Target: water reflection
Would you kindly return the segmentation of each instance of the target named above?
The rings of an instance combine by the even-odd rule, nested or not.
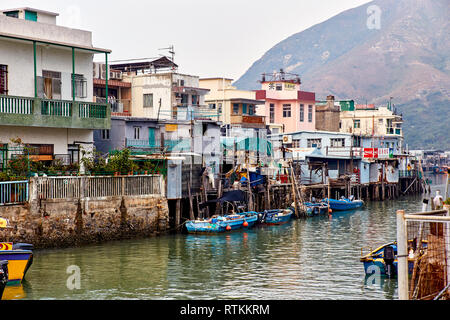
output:
[[[7,297],[19,299],[268,299],[397,299],[397,279],[382,278],[374,282],[366,277],[360,259],[362,247],[376,247],[396,239],[396,210],[404,208],[407,212],[420,211],[422,206],[422,196],[412,197],[403,197],[396,201],[372,202],[357,211],[334,213],[330,216],[316,217],[304,220],[296,220],[281,226],[263,227],[222,235],[172,235],[155,238],[125,241],[61,250],[45,250],[36,252],[34,262],[21,289],[7,289]],[[80,266],[80,290],[69,290],[66,284],[68,277],[67,268],[72,265]],[[445,175],[431,177],[437,185],[432,186],[433,196],[436,189],[444,191]]]

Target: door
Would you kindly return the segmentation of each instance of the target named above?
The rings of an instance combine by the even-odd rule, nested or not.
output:
[[[149,130],[148,138],[148,142],[150,147],[154,147],[156,146],[155,135],[155,128],[148,128]]]

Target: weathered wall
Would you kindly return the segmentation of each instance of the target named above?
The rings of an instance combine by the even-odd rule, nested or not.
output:
[[[91,243],[137,237],[150,236],[156,233],[166,231],[168,226],[168,204],[165,198],[157,196],[127,196],[123,197],[110,197],[93,200],[86,200],[79,202],[75,199],[59,200],[40,200],[24,205],[0,207],[0,216],[9,220],[10,228],[3,230],[0,236],[0,241],[22,242],[31,243],[37,248],[63,247],[74,246]]]

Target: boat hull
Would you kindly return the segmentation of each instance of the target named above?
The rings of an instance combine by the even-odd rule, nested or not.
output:
[[[28,269],[31,265],[33,260],[33,254],[31,250],[0,250],[0,260],[4,260],[8,261],[8,272],[9,276],[7,285],[11,285],[20,284],[24,278]]]
[[[254,215],[246,216],[241,218],[230,220],[219,220],[214,223],[209,221],[188,221],[186,224],[186,228],[189,233],[197,233],[208,234],[223,233],[236,230],[242,229],[246,229],[250,228],[254,226],[258,220],[258,215],[255,213]],[[245,222],[247,222],[247,226],[243,226]],[[227,226],[231,227],[227,230]]]
[[[330,208],[334,211],[342,211],[353,210],[362,207],[365,203],[361,200],[355,200],[351,201],[347,200],[346,200],[324,199],[322,203],[327,204],[329,203]]]
[[[286,212],[279,215],[280,211],[285,211],[283,210],[274,210],[276,211],[269,212],[265,219],[263,223],[267,225],[280,225],[288,223],[292,218],[293,214],[292,210],[287,210],[290,212]]]

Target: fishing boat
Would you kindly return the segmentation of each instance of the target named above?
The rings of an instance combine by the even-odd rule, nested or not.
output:
[[[307,215],[310,216],[324,215],[329,213],[329,209],[327,204],[323,203],[317,203],[305,202],[305,206],[307,207]]]
[[[330,209],[334,211],[342,211],[353,210],[362,207],[365,203],[361,200],[355,200],[352,195],[349,199],[343,197],[339,200],[331,199],[326,198],[322,200],[322,203],[329,205]]]
[[[250,228],[255,225],[258,220],[258,212],[245,212],[243,213],[226,215],[222,216],[213,216],[212,218],[205,220],[191,220],[186,222],[186,228],[189,233],[205,233],[207,234],[222,233],[245,228],[246,229]]]
[[[8,285],[20,284],[24,278],[33,261],[33,253],[32,251],[33,247],[31,244],[21,243],[14,244],[10,242],[0,242],[0,260],[8,261]]]
[[[0,300],[2,299],[3,293],[8,281],[8,261],[0,261]]]
[[[290,221],[293,215],[293,211],[290,209],[276,209],[272,210],[266,210],[262,215],[261,221],[263,224],[270,225],[279,225],[284,224]]]
[[[397,258],[397,246],[396,242],[392,242],[381,246],[371,251],[367,254],[363,255],[361,250],[361,256],[360,260],[364,266],[365,274],[368,275],[375,274],[373,273],[384,275],[393,276],[397,274],[398,261]],[[414,266],[414,256],[412,252],[408,257],[408,272],[411,274]],[[423,240],[422,243],[423,249],[427,249],[427,241]],[[413,241],[408,241],[410,245]]]

